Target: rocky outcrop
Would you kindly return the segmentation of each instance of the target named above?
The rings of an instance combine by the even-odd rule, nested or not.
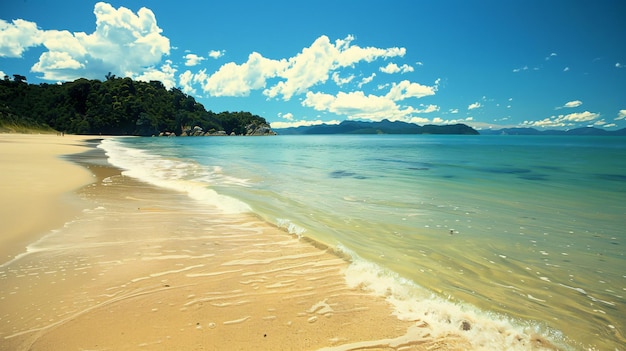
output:
[[[253,123],[246,126],[246,134],[244,135],[253,136],[261,136],[276,135],[276,134],[271,128],[268,124],[255,124]]]
[[[202,127],[198,126],[190,127],[189,126],[183,127],[180,136],[234,136],[238,135],[253,136],[264,136],[277,135],[271,128],[268,124],[264,123],[252,123],[246,126],[244,134],[236,134],[234,130],[229,134],[223,130],[217,130],[204,131]],[[171,137],[176,136],[173,132],[165,131],[160,133],[159,132],[159,136],[164,136]]]

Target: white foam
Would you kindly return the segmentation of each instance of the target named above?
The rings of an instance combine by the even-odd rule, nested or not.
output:
[[[212,205],[227,213],[243,213],[252,211],[248,205],[234,198],[219,194],[209,187],[212,181],[223,180],[223,184],[230,184],[245,185],[247,181],[242,179],[217,175],[222,172],[220,167],[205,167],[195,162],[188,160],[170,159],[138,149],[127,147],[114,139],[105,139],[97,147],[104,150],[111,164],[124,170],[123,175],[135,178],[153,185],[185,193],[190,197],[200,202]]]
[[[527,322],[523,323],[504,316],[482,311],[471,305],[452,301],[435,295],[431,292],[411,281],[401,277],[397,274],[389,271],[372,262],[364,260],[350,250],[340,245],[338,249],[352,257],[352,262],[345,272],[345,278],[350,287],[358,287],[379,296],[384,296],[394,308],[394,315],[402,320],[426,322],[432,329],[432,336],[436,338],[448,335],[455,335],[467,336],[467,340],[473,345],[472,349],[483,350],[530,350],[532,335],[539,334],[555,342],[560,342],[564,337],[558,332],[547,329],[536,323]],[[469,330],[462,329],[466,325],[470,326]]]
[[[282,228],[287,230],[290,234],[295,235],[299,238],[303,237],[302,236],[306,231],[306,229],[294,223],[288,219],[281,218],[277,218],[276,221],[279,228]]]

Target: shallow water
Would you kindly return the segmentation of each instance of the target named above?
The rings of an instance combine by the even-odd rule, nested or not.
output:
[[[354,260],[352,275],[368,275],[372,287],[390,277],[401,285],[415,287],[416,299],[424,299],[428,290],[444,300],[478,307],[486,318],[505,319],[566,341],[576,348],[621,349],[626,342],[624,335],[626,326],[626,260],[624,256],[626,212],[626,138],[611,137],[419,136],[283,136],[263,138],[128,138],[104,141],[102,146],[113,164],[126,170],[126,174],[160,186],[188,193],[192,198],[220,207],[224,213],[252,212],[271,223],[350,254]]]

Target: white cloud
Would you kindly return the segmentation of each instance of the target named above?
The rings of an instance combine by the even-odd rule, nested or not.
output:
[[[440,110],[440,107],[436,105],[432,104],[426,106],[422,104],[420,104],[420,107],[423,107],[423,109],[415,109],[415,111],[413,112],[420,113],[429,113],[436,112]]]
[[[607,123],[604,119],[600,119],[600,120],[595,121],[593,125],[598,126],[603,126],[607,124]]]
[[[517,73],[521,71],[525,71],[529,69],[528,66],[524,66],[524,67],[513,69],[513,72]]]
[[[331,125],[336,125],[341,122],[337,120],[326,121],[318,120],[299,120],[301,121],[281,122],[271,122],[271,127],[277,129],[294,127],[307,126],[311,126],[324,124]]]
[[[552,58],[557,56],[557,54],[553,52],[554,53],[552,53],[544,59],[547,61],[550,60]]]
[[[626,66],[625,66],[618,62],[618,63],[615,64],[615,67],[618,68],[622,68],[626,67]]]
[[[201,80],[203,90],[213,96],[248,96],[251,90],[261,89],[266,86],[266,80],[275,76],[287,65],[284,60],[278,61],[265,58],[257,52],[253,52],[248,56],[248,61],[240,65],[231,62],[224,65],[217,71],[208,77],[203,70]]]
[[[82,32],[71,33],[67,31],[49,30],[38,30],[35,23],[16,19],[12,25],[0,20],[0,56],[20,57],[25,50],[32,46],[44,45],[47,50],[40,56],[39,61],[32,66],[31,71],[42,74],[42,79],[58,81],[71,80],[81,77],[101,79],[109,72],[134,78],[157,75],[157,71],[163,73],[168,69],[157,70],[153,66],[160,63],[164,55],[168,55],[170,50],[169,39],[161,35],[162,30],[158,27],[153,12],[145,7],[140,9],[136,14],[124,7],[116,9],[104,2],[97,2],[94,7],[94,13],[96,17],[96,31],[90,34]]]
[[[571,69],[568,67],[566,67],[562,70],[565,72],[569,71]]]
[[[181,87],[183,92],[187,94],[192,95],[196,94],[196,90],[192,86],[194,75],[191,71],[188,70],[183,73],[179,75],[179,83]]]
[[[546,127],[560,127],[573,126],[577,123],[589,122],[594,120],[600,117],[600,114],[587,111],[583,112],[564,115],[552,116],[539,121],[524,121],[523,125],[527,126]]]
[[[407,120],[413,117],[414,113],[427,113],[439,111],[439,106],[431,104],[426,106],[422,104],[421,108],[405,107],[399,106],[395,101],[400,101],[411,97],[418,98],[435,94],[438,86],[439,80],[436,81],[434,86],[426,86],[410,82],[405,80],[397,84],[393,83],[387,94],[383,96],[375,95],[371,94],[367,95],[361,91],[349,92],[340,92],[336,95],[327,94],[320,92],[315,93],[311,92],[307,92],[305,99],[301,102],[304,107],[311,107],[319,111],[325,111],[345,116],[349,119],[363,119],[379,121],[383,119],[396,120]]]
[[[423,66],[423,63],[421,61],[417,61],[415,64],[419,66]]]
[[[392,83],[390,90],[386,96],[386,98],[394,101],[398,101],[413,97],[420,98],[426,96],[434,95],[438,88],[438,80],[436,81],[434,86],[425,86],[418,83],[409,82],[408,80],[404,80],[399,83]]]
[[[166,88],[170,89],[176,86],[176,81],[175,77],[176,69],[172,67],[172,60],[166,60],[164,64],[158,69],[154,67],[149,67],[140,75],[134,77],[136,80],[149,82],[150,80],[161,81]]]
[[[366,77],[363,78],[358,84],[358,88],[362,88],[362,86],[371,82],[376,77],[376,73],[372,73],[370,76]]]
[[[618,112],[618,116],[614,119],[617,120],[621,120],[626,118],[626,109],[623,109]]]
[[[575,101],[570,101],[566,103],[561,107],[563,108],[573,108],[581,106],[583,104],[582,101],[578,100],[573,100]]]
[[[293,121],[294,117],[292,113],[286,113],[278,116],[282,117],[281,118],[291,121]]]
[[[302,103],[302,106],[311,107],[319,111],[326,111],[341,115],[345,115],[350,119],[357,119],[380,120],[384,119],[395,120],[402,119],[412,112],[412,108],[401,110],[399,106],[393,101],[387,97],[374,95],[366,95],[360,91],[346,93],[340,91],[336,96],[320,92],[316,93],[308,92]]]
[[[456,114],[460,111],[457,109],[451,109],[450,108],[449,113],[454,114]]]
[[[332,80],[339,86],[341,86],[351,82],[355,77],[354,75],[351,75],[347,77],[343,78],[339,77],[339,73],[337,72],[333,72],[332,76]]]
[[[198,55],[189,53],[184,56],[185,60],[185,66],[195,66],[199,64],[204,60],[206,60],[206,58]]]
[[[482,106],[479,102],[475,102],[475,103],[470,104],[467,109],[470,110],[476,109],[481,107]]]
[[[4,71],[0,70],[0,79],[4,79],[5,76],[8,76]]]
[[[1,19],[0,20],[0,57],[21,57],[24,51],[31,47],[41,45],[43,41],[42,34],[44,32],[38,29],[36,23],[19,19],[13,20],[11,24]]]
[[[210,50],[208,54],[210,58],[217,59],[225,55],[225,50]]]
[[[404,73],[413,72],[414,68],[406,64],[403,65],[399,67],[397,64],[393,63],[389,63],[387,66],[381,67],[380,66],[379,70],[384,73],[390,74],[399,73],[397,72]]]
[[[334,45],[327,36],[321,36],[309,47],[305,48],[297,55],[288,59],[286,64],[275,75],[283,79],[273,86],[263,91],[263,94],[270,98],[274,98],[281,95],[284,101],[290,100],[293,95],[302,94],[308,91],[310,87],[327,81],[331,72],[339,68],[351,66],[360,61],[371,62],[379,58],[402,56],[407,52],[404,48],[393,48],[383,49],[371,47],[362,48],[351,44],[353,37],[349,36],[342,40],[336,40]]]
[[[73,58],[70,54],[66,52],[61,52],[53,51],[51,52],[45,52],[41,54],[39,61],[31,69],[36,72],[41,72],[45,70],[66,71],[64,70],[72,71],[79,70],[85,66]]]

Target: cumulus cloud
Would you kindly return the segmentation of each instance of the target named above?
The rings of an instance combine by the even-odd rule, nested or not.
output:
[[[42,32],[37,26],[36,23],[19,19],[13,20],[11,24],[1,19],[0,20],[0,57],[21,57],[24,52],[31,47],[41,45],[43,41]]]
[[[614,119],[617,120],[621,120],[626,118],[626,109],[623,109],[618,112],[618,116]]]
[[[339,77],[338,69],[351,66],[359,62],[371,62],[376,59],[403,56],[407,50],[403,48],[393,48],[383,49],[372,47],[363,48],[352,44],[353,36],[331,42],[327,36],[320,36],[309,46],[293,57],[277,60],[265,58],[260,54],[255,52],[250,55],[247,62],[240,64],[232,62],[226,63],[216,72],[205,79],[201,79],[203,90],[213,96],[247,96],[252,90],[263,89],[263,94],[269,98],[281,98],[286,101],[290,100],[293,96],[306,93],[313,86],[327,82],[329,78],[340,86],[354,80],[353,75],[343,78]],[[267,79],[275,79],[279,82],[267,87]],[[365,84],[375,76],[370,76],[359,84]]]
[[[257,52],[254,52],[249,55],[247,62],[240,65],[230,62],[220,67],[218,71],[207,77],[204,71],[198,72],[202,75],[200,79],[202,85],[203,91],[208,93],[212,96],[248,96],[252,90],[263,89],[266,85],[266,80],[276,76],[287,64],[285,60],[278,61],[265,58]]]
[[[547,61],[557,56],[557,54],[553,52],[544,59]]]
[[[365,77],[358,83],[358,88],[362,88],[362,86],[371,82],[376,76],[375,72],[370,75],[371,76]]]
[[[615,64],[616,69],[617,68],[622,68],[626,67],[626,66],[625,66],[622,64],[618,62]]]
[[[338,86],[342,86],[346,84],[351,82],[355,77],[354,75],[349,75],[348,77],[342,78],[340,77],[338,72],[333,72],[332,77],[332,79]]]
[[[413,72],[414,68],[413,67],[406,64],[399,66],[394,63],[390,63],[386,66],[378,68],[381,72],[389,74],[400,73],[404,73]]]
[[[523,125],[527,126],[544,127],[567,127],[576,125],[578,123],[589,122],[598,119],[600,116],[600,114],[587,111],[583,112],[575,113],[564,115],[552,116],[539,121],[524,121]]]
[[[225,50],[210,50],[208,54],[210,58],[217,59],[225,55]]]
[[[284,113],[286,114],[282,114],[278,116],[280,117],[287,120],[292,121],[293,121],[294,117],[292,113]]]
[[[196,89],[193,88],[192,84],[194,76],[194,75],[190,70],[186,70],[185,72],[179,75],[179,83],[183,92],[191,95],[196,94]]]
[[[176,86],[176,81],[175,74],[177,70],[172,66],[172,60],[166,60],[165,63],[158,68],[154,67],[149,67],[145,69],[143,73],[134,77],[136,80],[149,82],[150,80],[161,81],[166,88],[170,89]]]
[[[438,88],[438,79],[433,86],[427,86],[405,80],[404,80],[399,83],[392,83],[390,90],[386,96],[386,98],[394,101],[398,101],[413,97],[416,98],[420,98],[425,96],[434,95]]]
[[[381,120],[386,118],[393,120],[402,118],[412,111],[408,110],[402,111],[398,105],[393,101],[383,96],[371,95],[366,95],[360,91],[354,92],[339,92],[336,96],[319,92],[318,93],[308,92],[302,103],[303,106],[311,107],[319,111],[326,111],[341,115],[345,115],[350,119],[362,119]]]
[[[170,47],[169,39],[162,35],[153,12],[145,7],[138,10],[136,14],[124,7],[114,8],[109,4],[100,1],[93,7],[96,20],[96,30],[92,33],[45,30],[38,29],[35,23],[17,19],[10,24],[0,19],[0,56],[19,57],[30,47],[43,45],[48,50],[42,53],[37,63],[32,66],[31,71],[42,74],[42,79],[59,81],[72,80],[80,77],[101,78],[109,72],[134,78],[158,75],[158,72],[169,74],[165,71],[172,68],[158,69],[153,67],[160,63],[164,55],[169,55]]]
[[[185,60],[185,66],[195,66],[199,64],[204,60],[207,58],[190,53],[184,56]]]
[[[306,93],[309,88],[327,81],[331,72],[343,67],[348,67],[360,62],[371,62],[379,58],[402,56],[407,52],[404,48],[393,48],[383,49],[372,47],[363,48],[352,44],[354,37],[349,36],[342,40],[336,40],[334,45],[327,36],[320,36],[312,45],[304,49],[297,55],[288,59],[287,63],[277,75],[281,80],[275,85],[263,91],[263,94],[270,98],[281,96],[285,101],[290,100],[293,95]]]
[[[422,104],[419,106],[423,108],[421,109],[419,108],[414,110],[414,112],[419,113],[429,113],[436,112],[440,110],[440,107],[436,105],[432,104],[426,106]]]
[[[475,102],[475,103],[470,104],[467,109],[470,110],[476,109],[481,107],[482,106],[479,102]]]
[[[562,106],[559,108],[573,108],[581,106],[583,104],[582,101],[578,100],[573,100],[575,101],[570,101],[566,103]]]

